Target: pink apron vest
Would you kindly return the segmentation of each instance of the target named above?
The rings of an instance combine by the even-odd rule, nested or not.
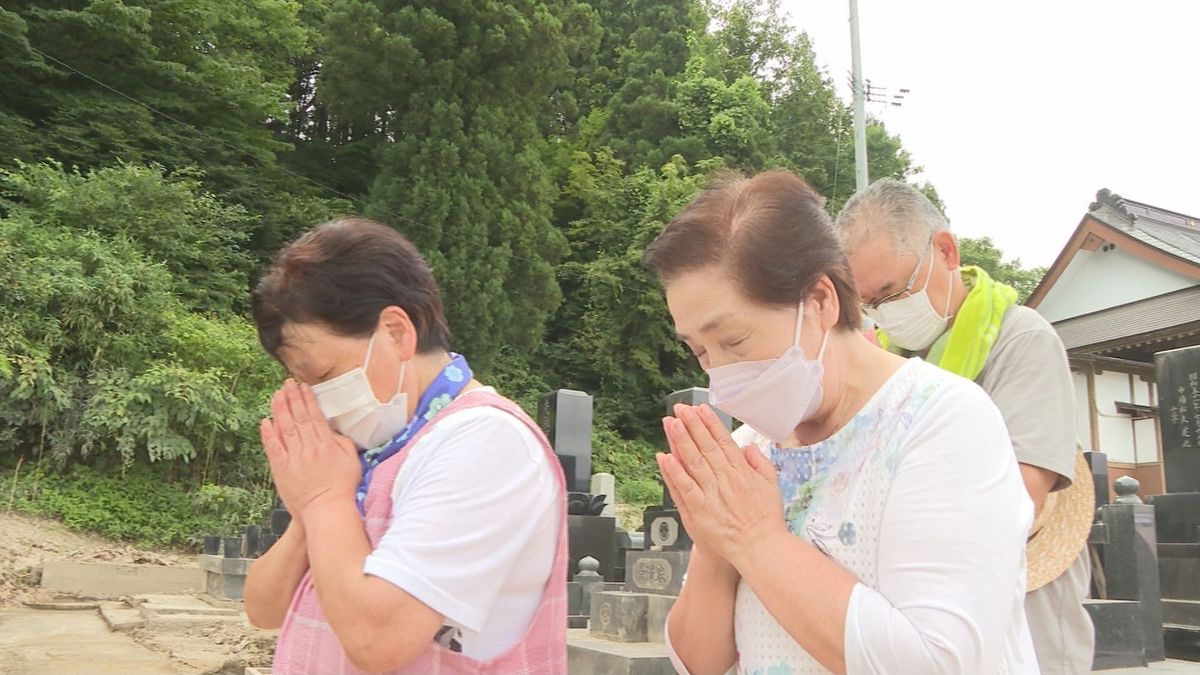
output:
[[[393,506],[391,496],[393,484],[411,449],[448,414],[480,406],[490,406],[509,413],[525,424],[540,441],[558,481],[560,523],[555,558],[539,607],[521,640],[507,651],[488,661],[478,661],[433,642],[413,661],[397,672],[406,675],[564,675],[567,671],[566,638],[567,621],[566,576],[568,553],[565,485],[558,461],[542,431],[516,404],[494,393],[477,390],[461,395],[434,418],[411,440],[406,448],[378,466],[373,475],[365,502],[365,529],[372,548],[377,546],[391,522]],[[326,675],[363,673],[347,657],[320,607],[310,570],[299,582],[280,635],[271,672],[275,675]],[[481,439],[481,451],[485,451],[485,439]]]

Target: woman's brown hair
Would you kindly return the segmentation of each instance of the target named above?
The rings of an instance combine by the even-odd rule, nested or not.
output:
[[[449,349],[449,333],[437,284],[430,269],[413,244],[397,231],[383,224],[363,218],[349,217],[334,220],[312,229],[282,249],[255,287],[252,299],[253,315],[264,350],[276,358],[283,343],[283,328],[286,323],[320,322],[337,334],[365,337],[376,329],[381,310],[391,305],[405,309],[416,330],[420,354]]]
[[[849,265],[833,229],[832,218],[824,211],[824,199],[802,179],[787,171],[767,171],[750,178],[732,172],[722,173],[671,221],[645,252],[644,260],[664,284],[684,273],[716,266],[736,282],[749,300],[764,305],[798,305],[822,276],[830,277],[841,307],[837,326],[856,331],[862,324],[860,301]]]

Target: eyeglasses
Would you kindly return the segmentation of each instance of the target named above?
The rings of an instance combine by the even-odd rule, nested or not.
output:
[[[925,258],[932,251],[932,236],[924,252],[918,260],[911,275],[910,276],[907,283],[903,289],[888,295],[876,301],[868,303],[862,303],[863,307],[872,311],[877,310],[882,305],[897,299],[911,293]]]

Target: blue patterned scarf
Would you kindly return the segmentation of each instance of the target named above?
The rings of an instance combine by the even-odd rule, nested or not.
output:
[[[410,440],[431,420],[454,400],[474,377],[466,359],[462,355],[451,353],[451,362],[445,366],[421,396],[413,418],[404,429],[387,443],[376,448],[364,451],[360,454],[363,470],[363,476],[356,492],[356,500],[360,513],[365,513],[365,502],[372,474],[376,467],[405,448]]]

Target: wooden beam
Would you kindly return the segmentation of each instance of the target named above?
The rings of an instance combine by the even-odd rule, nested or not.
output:
[[[1099,418],[1096,401],[1096,396],[1095,373],[1089,368],[1086,373],[1090,433],[1091,435],[1091,452],[1102,452],[1100,444],[1099,428],[1098,427]]]

